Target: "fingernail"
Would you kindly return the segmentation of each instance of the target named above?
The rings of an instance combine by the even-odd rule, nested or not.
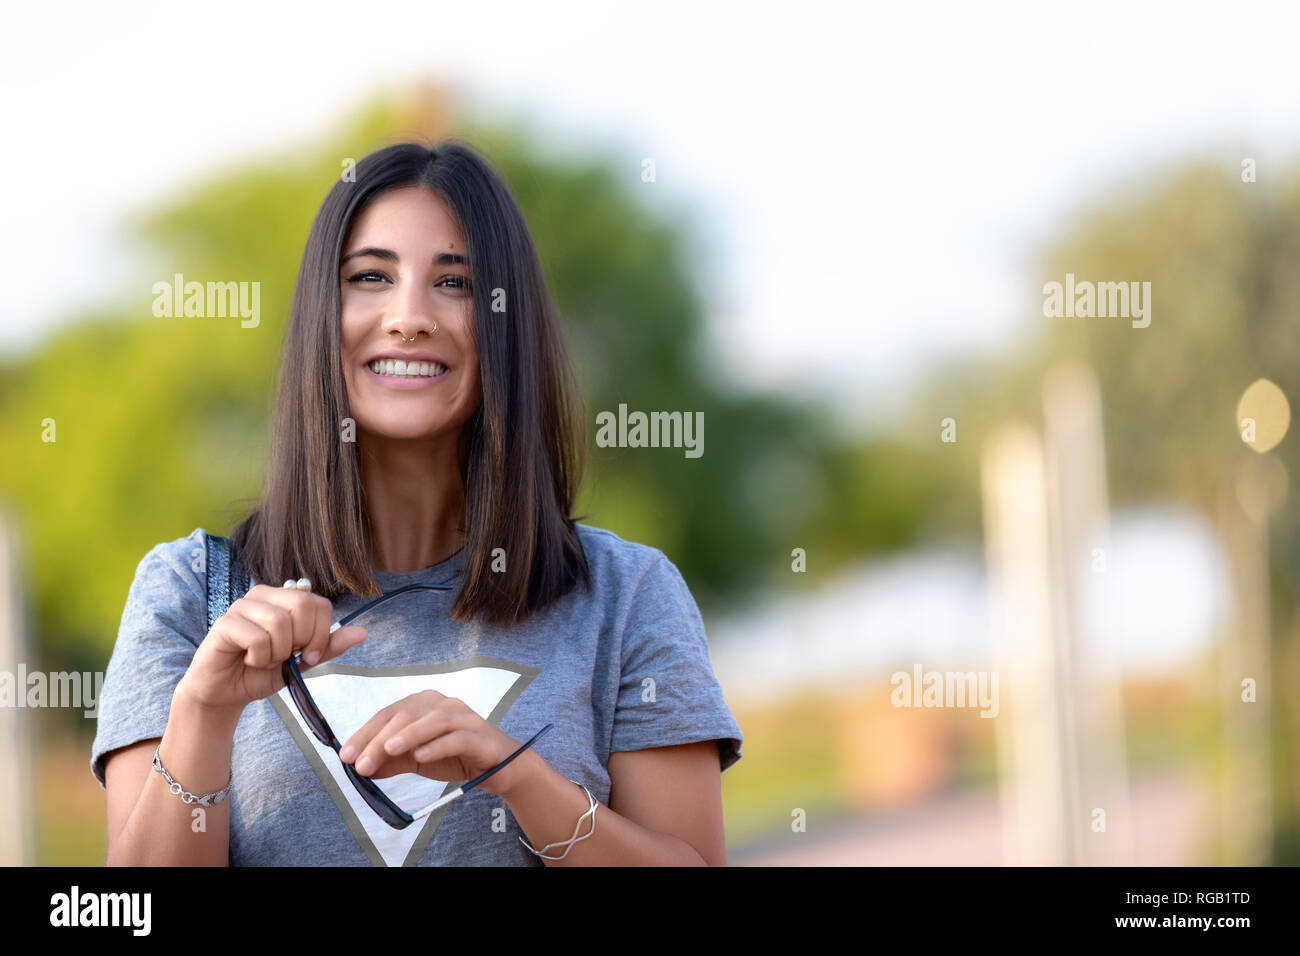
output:
[[[339,752],[340,759],[344,762],[349,762],[354,758],[355,754],[354,748],[350,745],[345,745]]]
[[[314,649],[313,649],[306,652],[303,659],[309,666],[314,665],[320,660],[320,652]]]
[[[358,761],[355,768],[359,774],[366,775],[371,771],[373,765],[371,759],[367,756]]]

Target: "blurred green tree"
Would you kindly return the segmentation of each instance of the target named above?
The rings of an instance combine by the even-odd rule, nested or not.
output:
[[[978,450],[993,426],[1009,416],[1041,421],[1042,375],[1057,357],[1082,358],[1098,375],[1104,407],[1107,468],[1113,506],[1171,504],[1197,510],[1213,528],[1220,520],[1219,497],[1236,482],[1240,465],[1256,455],[1242,441],[1235,411],[1244,390],[1259,377],[1271,379],[1294,403],[1300,395],[1300,269],[1300,172],[1290,171],[1271,182],[1242,182],[1236,158],[1225,162],[1190,162],[1171,170],[1148,170],[1086,202],[1041,256],[1034,292],[1073,273],[1078,282],[1151,282],[1150,325],[1136,329],[1127,318],[1029,316],[1016,340],[994,358],[952,365],[935,374],[910,408],[904,430],[929,434],[942,415],[958,415],[963,429],[961,442],[942,452],[952,466],[953,498],[978,506]],[[1273,686],[1280,689],[1300,666],[1300,501],[1292,492],[1271,519]],[[1269,701],[1276,750],[1274,852],[1277,862],[1295,863],[1300,854],[1300,708],[1293,695],[1278,693]],[[1271,451],[1290,475],[1300,474],[1300,442],[1290,435]],[[947,531],[978,533],[978,510],[955,508]]]
[[[0,368],[0,492],[20,515],[30,552],[35,620],[44,651],[68,667],[99,669],[112,645],[131,575],[145,550],[200,526],[225,534],[258,493],[267,450],[268,420],[293,285],[312,217],[345,162],[394,141],[455,135],[478,146],[505,175],[530,224],[579,374],[586,405],[588,468],[579,508],[589,522],[664,550],[679,567],[705,609],[767,585],[801,585],[807,576],[790,574],[791,548],[808,548],[822,572],[873,548],[901,544],[922,520],[930,483],[897,464],[873,475],[863,450],[829,436],[824,408],[773,395],[737,393],[701,348],[706,311],[687,260],[690,213],[657,207],[642,187],[640,169],[603,155],[581,161],[548,157],[522,123],[473,123],[454,116],[456,101],[434,88],[382,98],[317,143],[264,156],[225,172],[130,221],[126,241],[146,258],[138,294],[61,328],[29,358]],[[704,457],[689,460],[679,451],[595,447],[595,414],[624,403],[632,409],[702,411],[706,421]],[[156,318],[152,314],[152,285],[175,275],[261,283],[261,323],[244,329],[238,320]],[[41,422],[55,419],[57,442],[40,442]]]

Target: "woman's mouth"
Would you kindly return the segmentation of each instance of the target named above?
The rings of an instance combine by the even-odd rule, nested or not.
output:
[[[445,377],[448,371],[446,367],[434,362],[409,362],[398,359],[377,359],[366,365],[372,375],[386,386],[402,388],[417,388],[435,383]]]

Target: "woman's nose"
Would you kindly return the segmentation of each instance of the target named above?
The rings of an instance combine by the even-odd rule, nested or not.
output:
[[[406,341],[413,341],[422,331],[431,335],[437,328],[436,318],[433,313],[431,298],[417,283],[403,282],[398,288],[390,303],[390,308],[383,324],[385,331],[397,331]]]

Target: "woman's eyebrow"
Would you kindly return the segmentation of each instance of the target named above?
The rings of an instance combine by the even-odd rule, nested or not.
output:
[[[399,256],[391,250],[377,247],[364,247],[346,255],[340,260],[340,264],[356,257],[365,256],[372,256],[386,260],[396,262],[400,261]],[[463,255],[451,253],[440,253],[433,258],[433,265],[463,264],[468,265],[467,260]]]

